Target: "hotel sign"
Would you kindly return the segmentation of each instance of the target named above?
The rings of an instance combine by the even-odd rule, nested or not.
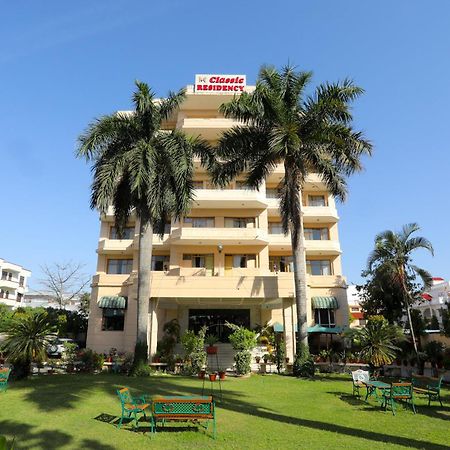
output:
[[[217,93],[226,93],[231,92],[236,93],[243,92],[246,85],[246,75],[232,75],[210,74],[197,74],[195,77],[195,92],[200,93],[212,92]]]

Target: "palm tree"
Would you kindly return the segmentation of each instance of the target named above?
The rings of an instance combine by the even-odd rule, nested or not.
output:
[[[417,223],[411,223],[403,226],[401,231],[397,233],[390,230],[383,231],[375,237],[375,248],[368,257],[367,268],[368,272],[374,274],[378,273],[389,278],[391,282],[401,293],[404,305],[406,309],[414,347],[417,356],[418,351],[410,309],[412,304],[418,299],[413,296],[411,283],[418,278],[422,280],[424,288],[430,288],[432,281],[431,274],[425,270],[413,264],[412,259],[412,253],[417,250],[422,248],[428,251],[433,255],[434,253],[432,245],[429,240],[423,237],[411,236],[421,229]]]
[[[164,123],[176,110],[185,98],[184,90],[171,94],[165,99],[155,99],[154,94],[146,83],[136,81],[136,90],[133,95],[134,112],[118,112],[95,120],[79,138],[78,156],[93,162],[93,180],[90,206],[105,214],[109,206],[113,206],[116,225],[120,235],[133,210],[139,219],[138,299],[137,308],[137,336],[135,354],[135,363],[147,361],[148,317],[151,282],[152,237],[154,232],[162,236],[166,222],[172,218],[178,219],[189,210],[193,196],[193,185],[192,180],[194,167],[193,158],[198,156],[204,166],[211,162],[212,155],[207,144],[198,138],[189,138],[178,130],[163,130]]]
[[[363,138],[362,133],[354,131],[351,126],[352,118],[349,104],[364,91],[349,80],[338,83],[328,83],[318,86],[312,95],[306,97],[305,90],[312,77],[311,72],[296,72],[293,67],[287,66],[279,72],[274,67],[262,67],[255,89],[252,93],[244,93],[227,104],[222,105],[221,110],[226,117],[236,119],[242,123],[223,134],[218,146],[218,155],[224,162],[215,169],[213,181],[222,186],[242,172],[246,172],[246,183],[252,188],[258,188],[278,164],[284,164],[285,174],[278,187],[282,224],[285,235],[290,231],[293,256],[295,295],[297,311],[297,357],[301,351],[308,352],[307,323],[306,265],[302,213],[302,189],[309,173],[319,173],[331,194],[341,200],[345,200],[347,188],[345,177],[361,169],[360,159],[362,155],[371,153],[371,144]]]
[[[42,361],[46,355],[46,350],[52,339],[52,334],[55,333],[55,327],[49,323],[47,312],[40,312],[22,317],[13,321],[6,333],[6,338],[2,345],[2,349],[7,353],[8,357],[13,363],[15,367],[15,371],[18,377],[24,377],[28,376],[31,370],[31,364],[33,361],[38,362]]]

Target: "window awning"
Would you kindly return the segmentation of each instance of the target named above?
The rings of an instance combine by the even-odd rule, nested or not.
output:
[[[336,298],[336,297],[331,296],[329,297],[315,296],[311,298],[312,302],[312,308],[315,309],[334,309],[334,310],[339,308],[339,304]]]
[[[334,334],[338,334],[342,332],[342,327],[326,327],[318,325],[316,325],[312,327],[308,327],[308,333],[317,333]]]
[[[100,308],[119,309],[126,309],[127,307],[127,299],[126,297],[118,296],[104,296],[99,299],[97,303]]]

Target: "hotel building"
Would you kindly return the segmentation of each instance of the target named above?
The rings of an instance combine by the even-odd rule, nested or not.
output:
[[[28,289],[27,284],[28,277],[31,277],[31,272],[19,265],[12,263],[0,258],[0,271],[1,275],[0,282],[0,303],[7,305],[9,308],[14,309],[19,306],[23,306],[24,296]]]
[[[288,356],[292,359],[295,352],[296,317],[290,236],[283,235],[275,189],[285,173],[283,165],[279,164],[258,191],[246,189],[242,179],[237,179],[224,189],[214,189],[205,170],[196,162],[195,182],[195,198],[190,213],[180,221],[168,223],[163,239],[154,236],[153,247],[150,315],[149,352],[155,353],[157,340],[161,338],[164,324],[174,318],[178,319],[182,332],[188,329],[198,330],[204,323],[210,327],[208,332],[226,342],[229,331],[225,325],[227,321],[251,327],[268,323],[285,336]],[[138,235],[139,225],[132,217],[122,240],[118,239],[112,210],[101,218],[97,272],[93,279],[87,346],[102,353],[113,347],[121,351],[133,351],[136,337]],[[334,200],[319,176],[313,174],[307,178],[303,193],[304,222],[307,254],[308,319],[311,344],[317,346],[326,335],[339,333],[349,322],[345,280],[342,275],[337,211]],[[197,76],[196,86],[188,86],[186,100],[165,127],[180,129],[189,135],[199,135],[213,144],[223,132],[237,123],[224,117],[218,111],[221,104],[229,101],[242,90],[250,92],[255,87],[245,86],[245,76]]]

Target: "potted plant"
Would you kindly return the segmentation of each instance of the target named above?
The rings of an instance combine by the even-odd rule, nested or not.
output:
[[[198,373],[198,378],[200,379],[204,379],[206,374],[206,371],[204,370],[200,370]]]
[[[216,381],[217,375],[217,373],[209,373],[209,380],[212,382]]]
[[[226,372],[225,369],[221,368],[219,368],[218,372],[220,381],[221,380],[225,380],[226,376]]]
[[[262,358],[263,358],[264,363],[267,364],[270,358],[270,356],[267,352],[266,354],[264,354]]]
[[[216,335],[210,334],[205,337],[205,341],[208,345],[208,347],[206,349],[207,354],[212,355],[217,354],[218,347],[214,346],[214,344],[218,342],[218,338]]]
[[[255,359],[256,363],[259,364],[261,359],[261,357],[260,356],[256,356]]]

